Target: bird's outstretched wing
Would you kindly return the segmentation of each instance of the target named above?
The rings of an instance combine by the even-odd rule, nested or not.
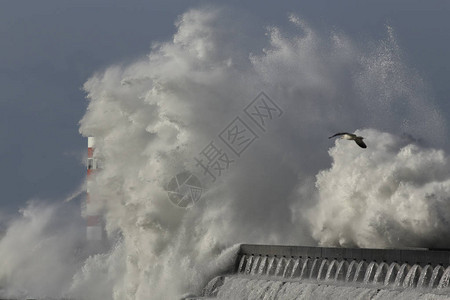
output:
[[[334,137],[343,135],[347,134],[352,135],[346,132],[341,132],[343,133],[337,133],[332,136],[329,137],[329,139]]]
[[[367,145],[362,141],[364,140],[359,139],[355,139],[355,142],[362,148],[367,148]]]

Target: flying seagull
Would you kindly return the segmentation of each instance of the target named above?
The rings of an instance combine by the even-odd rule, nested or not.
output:
[[[343,132],[344,133],[337,133],[332,136],[328,137],[331,138],[339,136],[340,136],[341,139],[352,140],[353,140],[362,148],[367,148],[366,144],[363,141],[364,138],[360,136],[355,135],[355,134]]]

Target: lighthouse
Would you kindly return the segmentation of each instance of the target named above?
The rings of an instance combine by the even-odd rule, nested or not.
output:
[[[86,227],[86,238],[88,242],[101,242],[103,239],[103,233],[102,222],[101,217],[98,210],[98,205],[91,195],[90,190],[91,192],[93,178],[98,170],[98,160],[94,157],[95,147],[95,137],[88,137],[88,148],[87,171],[87,191],[85,207]]]

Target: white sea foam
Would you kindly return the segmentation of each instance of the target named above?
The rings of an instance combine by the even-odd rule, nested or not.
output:
[[[442,150],[424,147],[400,139],[396,136],[370,129],[357,132],[366,137],[369,145],[366,151],[350,151],[349,147],[355,146],[339,141],[329,152],[333,160],[332,168],[319,172],[316,183],[317,191],[315,195],[318,202],[316,206],[308,212],[313,231],[313,236],[323,245],[357,246],[364,247],[450,247],[449,241],[445,237],[450,235],[449,223],[450,161],[448,155]]]
[[[232,277],[226,279],[218,295],[217,299],[263,299],[263,297],[271,299],[340,299],[375,299],[379,300],[384,299],[427,299],[431,300],[448,299],[447,295],[437,291],[414,289],[397,290],[388,288],[381,289],[376,287],[361,287],[350,284],[346,285],[338,284],[318,284],[314,282],[289,282],[275,281],[237,277]]]

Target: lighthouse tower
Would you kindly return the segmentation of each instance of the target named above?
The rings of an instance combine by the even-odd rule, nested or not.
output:
[[[87,192],[85,209],[86,223],[86,238],[88,242],[95,242],[93,241],[101,242],[103,239],[103,233],[101,216],[99,214],[98,207],[98,203],[96,203],[95,199],[92,199],[90,192],[92,184],[93,176],[97,172],[98,168],[98,163],[96,158],[94,158],[95,144],[95,137],[88,137],[88,150],[87,173]]]

